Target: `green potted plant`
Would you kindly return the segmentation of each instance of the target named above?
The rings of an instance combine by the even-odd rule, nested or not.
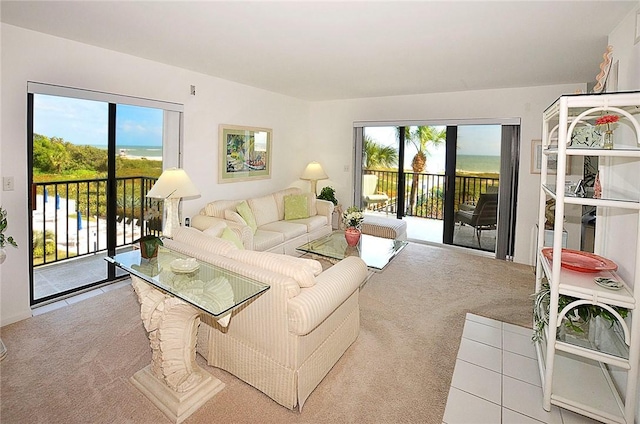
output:
[[[5,236],[4,232],[5,232],[8,224],[7,219],[7,211],[0,206],[0,265],[4,262],[6,258],[5,246],[9,245],[17,248],[17,244],[12,236]]]
[[[138,240],[140,247],[142,257],[147,259],[156,257],[158,252],[159,246],[162,246],[163,244],[162,240],[158,237],[154,235],[145,235]]]
[[[334,204],[334,206],[338,204],[338,201],[335,196],[335,189],[329,186],[324,186],[326,187],[323,187],[320,193],[317,197],[317,199],[325,200],[330,201]]]
[[[563,317],[562,322],[563,330],[579,337],[586,337],[590,320],[600,317],[613,326],[617,320],[609,311],[596,305],[590,304],[584,304],[573,308]],[[542,283],[541,290],[533,295],[534,299],[534,332],[532,338],[533,342],[542,340],[544,329],[548,324],[548,315],[550,291],[549,285],[546,281]],[[576,298],[564,295],[559,295],[558,302],[558,312],[562,311],[567,305],[577,300]],[[621,307],[611,306],[622,318],[626,318],[628,314],[628,309]]]

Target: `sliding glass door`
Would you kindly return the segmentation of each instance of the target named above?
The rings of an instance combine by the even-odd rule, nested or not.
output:
[[[517,154],[519,142],[518,125],[506,125],[501,123],[481,122],[471,124],[433,121],[435,122],[417,122],[413,125],[356,125],[356,169],[361,170],[356,179],[356,200],[365,208],[365,212],[407,221],[408,238],[427,242],[448,244],[491,252],[504,259],[512,256],[515,209],[515,191],[517,187]]]
[[[31,304],[38,304],[112,281],[125,275],[103,259],[106,255],[115,253],[116,249],[126,249],[143,234],[161,231],[162,205],[144,197],[169,161],[172,167],[178,165],[181,111],[159,108],[155,101],[151,106],[126,103],[127,97],[104,95],[105,100],[97,99],[95,93],[36,84],[28,95],[28,135],[30,158],[30,190],[32,255],[31,260]]]
[[[501,125],[458,125],[456,129],[456,137],[448,147],[455,155],[455,166],[450,166],[448,174],[453,184],[450,195],[453,196],[453,222],[447,222],[449,230],[445,232],[444,243],[492,252],[496,250],[498,215],[498,192],[500,183]]]
[[[371,126],[363,128],[362,197],[365,213],[391,215],[398,219],[405,217],[425,218],[419,223],[430,230],[417,233],[423,240],[441,243],[443,230],[445,173],[446,133],[446,126],[390,126],[380,127]]]

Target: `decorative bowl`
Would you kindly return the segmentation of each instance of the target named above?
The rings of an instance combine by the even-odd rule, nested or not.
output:
[[[176,259],[170,262],[171,270],[175,273],[190,273],[195,271],[199,268],[199,264],[195,258],[190,258],[186,259]]]

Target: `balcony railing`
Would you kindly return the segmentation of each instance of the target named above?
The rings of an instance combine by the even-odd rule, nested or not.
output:
[[[34,267],[74,257],[83,256],[107,250],[107,179],[87,179],[85,180],[38,182],[32,185],[34,206],[32,213],[33,233],[33,251]],[[143,234],[158,234],[161,229],[161,218],[162,205],[156,201],[145,197],[157,178],[138,176],[116,178],[117,207],[116,214],[116,247],[124,246],[132,243]]]
[[[34,210],[33,215],[33,248],[34,267],[75,257],[93,254],[107,250],[107,212],[106,179],[87,179],[83,180],[39,182],[33,185]],[[159,234],[162,227],[161,217],[162,205],[156,201],[145,197],[156,179],[142,176],[117,178],[116,243],[116,247],[129,245],[144,234]],[[398,172],[366,170],[378,176],[378,191],[383,191],[390,197],[386,211],[395,214],[398,207],[402,207],[405,215],[433,219],[443,219],[445,175],[405,172],[405,200],[403,205],[397,205],[397,190]],[[475,202],[481,194],[498,187],[499,179],[468,176],[455,176],[455,205]],[[382,205],[375,205],[375,209],[383,209]],[[415,192],[410,191],[415,187]]]
[[[405,172],[405,184],[404,188],[405,198],[403,205],[398,205],[397,187],[398,183],[398,172],[388,171],[366,170],[366,173],[378,175],[377,191],[386,193],[390,199],[387,206],[379,204],[370,206],[377,210],[387,208],[387,212],[396,213],[398,207],[402,207],[404,215],[443,220],[444,203],[445,175],[421,173]],[[460,203],[475,203],[478,199],[479,195],[488,191],[497,190],[499,183],[499,178],[492,178],[469,176],[455,176],[455,193],[454,206],[456,211]]]

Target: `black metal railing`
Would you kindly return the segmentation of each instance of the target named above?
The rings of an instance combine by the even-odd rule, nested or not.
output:
[[[373,210],[383,211],[395,214],[398,208],[402,208],[405,216],[411,216],[442,220],[444,208],[444,195],[446,179],[445,175],[436,174],[405,172],[404,197],[404,204],[399,206],[397,192],[399,172],[393,171],[364,170],[364,173],[378,175],[377,191],[387,194],[389,200],[386,205],[379,203],[368,206]],[[499,178],[494,178],[458,175],[455,179],[455,193],[454,206],[456,210],[461,203],[475,203],[478,199],[480,194],[497,189],[499,185]]]
[[[107,179],[86,179],[82,180],[38,182],[33,184],[32,191],[33,206],[32,217],[33,245],[33,267],[107,250]],[[162,204],[155,200],[144,197],[158,178],[138,176],[116,178],[116,247],[129,245],[143,234],[159,234],[161,227],[161,218]]]

